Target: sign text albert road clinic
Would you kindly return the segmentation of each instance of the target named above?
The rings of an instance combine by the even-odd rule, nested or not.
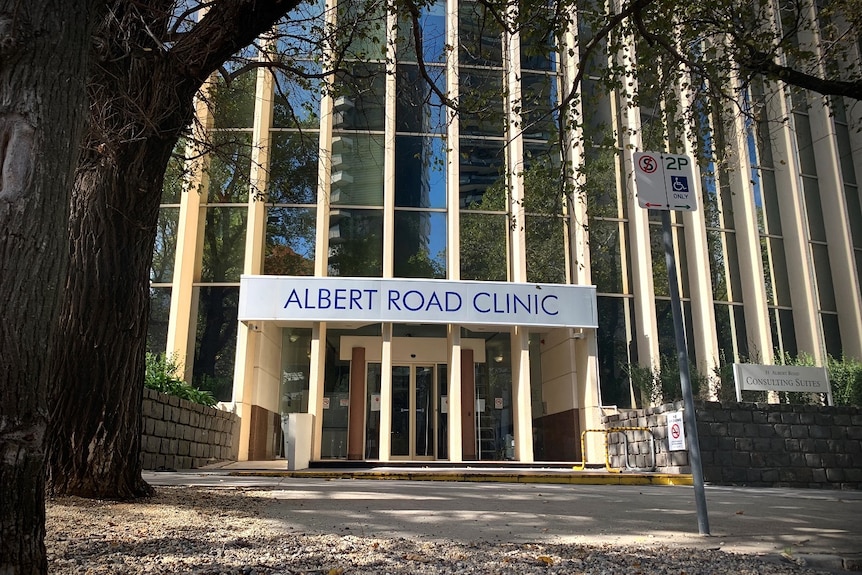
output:
[[[595,287],[581,286],[549,284],[526,284],[495,282],[463,282],[439,280],[285,277],[280,276],[243,276],[241,280],[239,319],[243,321],[260,320],[362,321],[443,323],[577,327],[596,327]]]

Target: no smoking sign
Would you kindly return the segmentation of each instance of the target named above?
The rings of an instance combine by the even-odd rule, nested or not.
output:
[[[686,450],[685,435],[684,431],[683,414],[682,410],[681,411],[666,413],[668,429],[668,449],[672,451]]]

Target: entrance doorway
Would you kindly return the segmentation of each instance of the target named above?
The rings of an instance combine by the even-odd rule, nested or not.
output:
[[[391,454],[393,458],[409,460],[433,460],[437,458],[436,439],[437,420],[435,416],[438,411],[437,400],[438,396],[436,372],[437,367],[433,364],[413,364],[409,365],[393,365],[392,370],[392,407]]]

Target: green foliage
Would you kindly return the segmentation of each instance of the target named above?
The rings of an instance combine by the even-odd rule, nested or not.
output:
[[[661,366],[652,368],[630,363],[623,366],[623,371],[629,378],[633,387],[641,392],[642,399],[645,404],[656,405],[670,403],[683,399],[678,361],[675,357],[662,357]],[[689,374],[693,396],[698,397],[704,391],[708,389],[708,379],[705,375],[698,372],[694,367],[690,365]]]
[[[179,376],[182,370],[180,365],[175,356],[164,356],[147,352],[146,359],[145,386],[151,389],[210,407],[215,406],[216,400],[211,392],[195,388],[184,382]]]
[[[858,406],[862,407],[862,363],[858,360],[844,356],[839,359],[828,356],[827,368],[832,387],[833,397],[835,405]]]

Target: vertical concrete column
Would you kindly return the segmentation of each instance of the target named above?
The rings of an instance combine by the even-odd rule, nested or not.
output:
[[[472,350],[462,350],[461,341],[460,327],[455,325],[449,325],[448,330],[449,334],[448,341],[449,352],[448,357],[448,387],[447,391],[448,405],[448,454],[450,462],[462,462],[464,455],[462,437],[464,432],[462,416],[465,405],[462,399],[462,386],[463,376],[462,372],[466,359],[472,376],[473,364],[473,357]],[[469,357],[465,357],[465,351],[469,351]]]
[[[385,82],[386,86],[385,107],[389,112],[385,114],[384,125],[384,148],[385,152],[383,185],[384,189],[383,200],[383,237],[382,274],[384,278],[392,278],[394,273],[394,245],[396,241],[394,220],[395,216],[395,137],[396,127],[394,111],[396,107],[396,47],[394,41],[388,41],[387,46],[387,72]],[[396,10],[387,10],[387,28],[390,36],[396,33],[398,26]]]
[[[379,451],[379,459],[385,462],[391,460],[391,441],[393,401],[392,392],[392,323],[384,323],[382,327],[381,370],[381,401]]]
[[[348,421],[348,451],[347,456],[349,460],[360,460],[364,458],[365,420],[366,376],[365,348],[355,346],[352,350],[350,370],[349,410]]]
[[[513,388],[512,392],[514,428],[515,456],[517,461],[530,463],[534,461],[530,376],[529,338],[528,329],[522,326],[514,326],[512,333],[512,356]]]
[[[477,460],[476,437],[476,413],[474,355],[473,349],[461,349],[460,388],[460,399],[461,407],[460,416],[461,436],[457,436],[450,430],[450,444],[457,441],[461,442],[459,448],[462,452],[463,461]],[[451,421],[456,414],[449,416]]]
[[[315,322],[312,327],[311,348],[310,352],[309,395],[308,412],[314,415],[312,445],[312,460],[320,460],[322,448],[323,403],[324,391],[325,358],[326,348],[325,342],[327,325],[323,322]]]
[[[445,107],[447,119],[447,139],[448,149],[446,167],[447,203],[447,279],[455,281],[460,279],[460,192],[459,188],[460,130],[455,111],[450,107]],[[446,50],[446,87],[449,98],[454,101],[458,101],[459,95],[458,50]],[[459,0],[447,0],[446,22],[447,46],[459,46],[458,25],[458,10]],[[450,372],[450,379],[456,372],[453,368]],[[452,398],[450,393],[450,408]],[[450,458],[453,453],[450,448]]]

